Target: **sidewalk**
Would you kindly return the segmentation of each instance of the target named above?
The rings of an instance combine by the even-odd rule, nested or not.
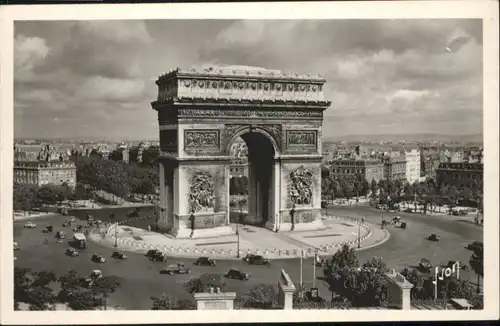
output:
[[[330,255],[337,251],[342,245],[346,244],[357,247],[358,237],[358,227],[356,222],[347,218],[325,217],[323,220],[327,226],[324,230],[308,231],[281,232],[276,233],[267,229],[244,225],[239,227],[239,242],[240,256],[244,256],[249,253],[260,254],[271,259],[296,258],[300,256],[300,251],[305,251],[307,256],[313,256],[315,251],[320,255]],[[94,230],[88,238],[104,246],[113,246],[117,243],[118,250],[131,251],[145,254],[148,250],[155,249],[163,251],[169,256],[180,257],[192,257],[207,256],[219,259],[237,259],[238,238],[236,234],[216,237],[217,238],[187,239],[177,239],[153,232],[124,225],[118,225],[118,239],[115,239],[115,226],[105,229]],[[387,231],[380,230],[375,226],[365,222],[359,229],[361,249],[380,244],[387,239],[388,235]],[[236,225],[230,225],[236,231]]]

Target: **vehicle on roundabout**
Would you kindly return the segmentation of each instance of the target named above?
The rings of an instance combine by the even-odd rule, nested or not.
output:
[[[316,267],[323,267],[325,263],[325,260],[318,255],[316,255],[315,262]]]
[[[437,234],[434,233],[432,234],[428,237],[428,240],[436,242],[439,242],[440,240],[440,236]]]
[[[13,250],[20,250],[20,247],[18,243],[17,242],[13,242]]]
[[[243,258],[243,259],[245,262],[251,265],[269,265],[271,264],[269,259],[267,259],[260,255],[250,254]]]
[[[412,213],[413,211],[413,209],[409,208],[407,208],[403,211],[406,213]]]
[[[397,224],[401,222],[401,217],[399,216],[394,216],[392,220],[392,224]]]
[[[64,232],[63,231],[59,231],[56,233],[56,237],[59,239],[63,239],[67,237],[66,236]]]
[[[430,260],[426,259],[427,258],[422,258],[419,263],[418,268],[421,272],[428,273],[430,273],[432,268],[432,264],[431,264]]]
[[[325,209],[329,206],[328,205],[327,201],[323,200],[321,202],[321,208]]]
[[[105,257],[102,256],[98,254],[93,254],[91,258],[92,261],[94,262],[101,263],[105,263],[106,261]]]
[[[405,222],[401,222],[399,227],[402,229],[406,229],[407,227],[407,223]]]
[[[194,264],[200,266],[216,266],[216,261],[208,257],[199,257],[195,262]]]
[[[166,274],[170,275],[179,274],[190,274],[191,272],[192,271],[188,268],[182,263],[176,263],[178,264],[173,264],[166,267],[161,270],[160,269],[160,274]]]
[[[24,223],[24,228],[36,228],[36,224],[32,223],[33,222],[29,222],[25,224]]]
[[[79,252],[75,249],[70,247],[70,248],[67,249],[65,253],[66,255],[71,257],[75,257],[79,256]]]
[[[123,252],[115,251],[114,253],[113,251],[112,258],[118,259],[125,260],[128,258]]]
[[[99,270],[93,270],[88,278],[83,279],[82,282],[85,287],[90,288],[94,285],[97,280],[103,277],[103,275],[101,271]]]
[[[466,248],[473,251],[479,250],[484,248],[483,242],[479,241],[475,241],[469,244],[468,244]]]
[[[156,252],[151,258],[152,261],[161,262],[166,262],[167,260],[167,256],[162,252]]]
[[[63,227],[69,227],[73,224],[72,223],[71,221],[67,221],[63,223],[62,226]]]
[[[250,274],[248,273],[246,273],[236,269],[230,269],[224,276],[224,277],[232,279],[245,280],[249,280]]]
[[[159,250],[155,249],[150,249],[152,250],[148,250],[148,251],[145,255],[146,257],[150,257],[150,258],[154,256],[155,254],[159,252]]]

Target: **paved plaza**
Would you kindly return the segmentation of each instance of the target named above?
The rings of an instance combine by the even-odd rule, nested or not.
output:
[[[321,255],[330,255],[336,251],[344,244],[348,244],[357,248],[359,230],[359,240],[361,249],[374,246],[387,240],[389,233],[370,223],[362,223],[358,227],[358,220],[352,219],[328,216],[323,218],[324,228],[312,231],[274,232],[267,229],[253,226],[230,224],[234,234],[208,238],[186,239],[178,239],[165,235],[126,225],[119,225],[117,231],[114,226],[94,230],[90,236],[93,241],[106,246],[116,246],[121,250],[138,252],[142,253],[152,249],[162,250],[170,256],[182,257],[205,256],[221,259],[237,259],[238,237],[235,232],[238,228],[240,256],[251,253],[264,255],[268,258],[296,258],[300,255],[301,251],[305,251],[305,255],[311,256],[316,252]]]

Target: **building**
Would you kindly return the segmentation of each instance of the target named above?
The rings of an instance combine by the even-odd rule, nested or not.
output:
[[[395,181],[397,180],[402,181],[406,181],[406,167],[407,163],[405,157],[401,155],[395,156],[385,156],[382,160],[384,167],[384,179],[390,181]]]
[[[21,184],[28,184],[41,186],[48,185],[59,185],[66,184],[71,187],[76,187],[76,167],[74,163],[70,161],[19,161],[14,163],[14,183]]]
[[[121,161],[125,163],[129,163],[129,150],[126,148],[121,147],[114,150],[109,156],[110,159],[116,161]]]
[[[482,188],[483,184],[483,163],[473,163],[463,162],[457,163],[451,162],[449,163],[441,163],[436,171],[436,181],[440,184],[447,186],[454,186],[458,188],[468,188],[473,190],[475,189]]]
[[[384,165],[380,161],[376,160],[335,160],[330,162],[330,169],[331,173],[335,176],[361,176],[369,182],[373,180],[377,182],[383,178]]]
[[[421,177],[424,177],[432,179],[436,179],[436,171],[439,166],[440,162],[440,151],[439,147],[435,146],[424,146],[420,148],[421,156],[421,167],[420,173]]]
[[[411,149],[409,150],[405,150],[404,154],[406,162],[406,180],[411,184],[420,181],[421,155],[419,149]]]

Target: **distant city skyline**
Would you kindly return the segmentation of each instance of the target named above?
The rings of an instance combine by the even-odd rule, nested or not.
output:
[[[326,139],[350,135],[427,134],[455,135],[482,134],[483,91],[482,34],[481,20],[460,19],[415,20],[286,20],[278,21],[244,20],[75,21],[15,22],[14,121],[16,138],[56,138],[154,140],[158,139],[158,125],[156,113],[148,104],[158,96],[155,81],[157,76],[176,67],[191,67],[233,65],[248,65],[299,73],[326,74],[328,79],[324,94],[333,103],[325,113],[323,134]]]

